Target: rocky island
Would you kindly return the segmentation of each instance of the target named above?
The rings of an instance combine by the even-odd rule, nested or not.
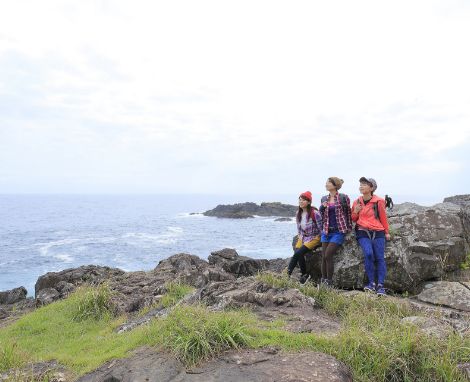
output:
[[[202,213],[207,216],[222,218],[240,219],[251,218],[258,216],[267,216],[291,218],[295,216],[298,207],[293,205],[284,204],[277,202],[264,202],[259,205],[251,202],[244,203],[239,203],[231,205],[219,205],[213,209]]]

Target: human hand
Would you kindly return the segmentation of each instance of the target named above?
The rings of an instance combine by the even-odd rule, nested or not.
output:
[[[386,233],[385,236],[386,240],[389,241],[391,240],[391,235],[388,233]]]
[[[354,209],[354,213],[357,214],[362,210],[362,205],[358,203],[358,205],[357,203]]]

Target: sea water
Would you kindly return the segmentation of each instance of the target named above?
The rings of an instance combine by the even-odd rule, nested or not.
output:
[[[88,264],[93,264],[119,268],[128,271],[153,269],[159,261],[177,253],[190,253],[206,259],[211,252],[225,248],[234,248],[239,254],[255,258],[267,258],[288,257],[292,255],[291,239],[296,233],[295,222],[276,222],[274,217],[256,217],[252,219],[222,219],[204,216],[200,213],[221,204],[250,201],[285,201],[274,197],[257,200],[253,198],[208,195],[0,195],[0,290],[6,290],[23,285],[28,291],[28,295],[34,295],[34,284],[39,276],[51,271],[56,271]],[[295,203],[297,198],[287,202]]]

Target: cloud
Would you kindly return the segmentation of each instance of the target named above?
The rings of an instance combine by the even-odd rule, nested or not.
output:
[[[7,192],[170,192],[183,189],[189,192],[264,192],[266,187],[295,195],[301,188],[323,189],[324,178],[336,173],[352,183],[365,173],[376,174],[393,193],[404,193],[413,178],[436,193],[453,191],[439,188],[435,179],[447,179],[451,185],[469,164],[467,155],[452,155],[469,147],[470,55],[466,47],[468,6],[459,2],[393,2],[368,1],[359,4],[295,1],[287,7],[284,2],[244,1],[230,4],[213,1],[142,2],[49,1],[8,3],[0,17],[0,188]]]

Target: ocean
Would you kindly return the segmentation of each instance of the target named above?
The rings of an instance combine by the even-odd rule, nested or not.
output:
[[[194,212],[199,213],[221,204],[250,201],[278,201],[296,203],[296,197],[288,201],[273,197],[260,200],[254,198],[207,195],[6,195],[0,195],[0,291],[11,289],[22,285],[28,290],[28,296],[34,296],[34,284],[39,276],[51,271],[56,271],[88,264],[93,264],[119,268],[128,271],[153,269],[159,261],[177,253],[186,252],[206,259],[211,252],[225,248],[234,248],[239,254],[255,258],[267,258],[288,257],[292,255],[291,240],[296,233],[295,222],[275,222],[275,217],[257,217],[253,219],[236,220],[207,217],[201,214],[190,215]]]

